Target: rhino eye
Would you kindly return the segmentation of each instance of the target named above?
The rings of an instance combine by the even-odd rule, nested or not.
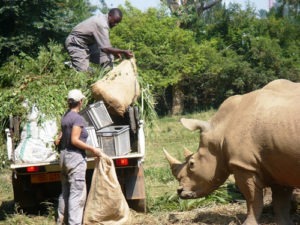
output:
[[[192,169],[194,168],[194,160],[190,160],[189,163],[189,168]]]

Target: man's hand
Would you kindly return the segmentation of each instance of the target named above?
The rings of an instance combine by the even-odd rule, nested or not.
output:
[[[117,57],[121,59],[122,58],[121,55],[123,55],[127,58],[130,58],[134,56],[132,52],[133,51],[128,50],[124,50],[116,48],[108,47],[110,48],[101,48],[102,51],[108,54],[112,54]]]
[[[124,54],[126,58],[130,58],[134,56],[133,55],[132,51],[128,50],[124,50],[123,54]]]
[[[118,52],[117,57],[119,60],[122,59],[122,55],[123,54],[119,53]]]

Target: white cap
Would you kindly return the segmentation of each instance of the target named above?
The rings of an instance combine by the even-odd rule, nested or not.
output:
[[[75,101],[79,101],[83,99],[84,97],[85,99],[85,97],[79,89],[72,89],[74,90],[70,90],[68,94],[68,99],[74,99]]]

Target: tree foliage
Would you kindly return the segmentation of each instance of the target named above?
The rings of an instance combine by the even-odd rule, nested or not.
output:
[[[296,17],[281,17],[273,11],[261,17],[250,4],[243,10],[239,4],[231,4],[227,8],[219,1],[212,7],[199,14],[193,0],[186,2],[191,4],[181,6],[180,10],[172,13],[165,6],[158,9],[150,9],[143,12],[133,7],[128,1],[122,9],[124,16],[122,22],[111,30],[111,41],[115,47],[133,50],[137,61],[139,75],[148,86],[150,91],[154,93],[158,103],[156,108],[160,114],[171,112],[172,102],[175,93],[173,87],[179,88],[183,93],[183,108],[187,111],[192,111],[205,107],[216,107],[227,97],[234,94],[241,94],[256,89],[277,78],[285,78],[298,82],[300,74],[299,68],[300,24]],[[40,20],[28,17],[26,23],[17,23],[19,27],[15,33],[1,28],[1,38],[7,42],[0,42],[1,53],[6,49],[17,52],[27,52],[10,59],[9,63],[4,65],[0,72],[7,71],[1,75],[2,87],[14,85],[19,75],[24,68],[15,64],[20,60],[28,60],[25,64],[37,65],[33,71],[41,70],[44,64],[39,61],[41,50],[50,37],[63,45],[63,40],[72,26],[88,16],[91,8],[87,7],[86,1],[79,1],[75,3],[65,0],[46,0],[45,4],[53,4],[48,10],[39,10],[48,12]],[[10,6],[6,1],[0,12],[5,16],[0,20],[2,25],[9,12],[8,7],[12,7],[15,16],[19,12],[28,12],[30,6],[37,6],[35,1],[20,0],[18,4]],[[26,79],[36,76],[27,69]],[[65,10],[52,6],[56,4],[65,4]],[[82,4],[83,10],[76,9],[75,4]],[[40,21],[41,26],[30,26],[26,24],[40,24],[34,21]],[[33,52],[39,52],[39,57],[34,56]],[[10,67],[19,69],[20,71],[13,70],[9,71]],[[103,11],[107,11],[107,5],[104,4]],[[20,35],[25,35],[26,39],[22,39]],[[33,43],[41,48],[36,47],[32,48]],[[294,2],[290,2],[289,7],[293,6]],[[21,40],[21,45],[16,44]],[[21,2],[24,6],[21,10]],[[53,70],[59,69],[55,66]],[[202,3],[206,1],[196,1]],[[16,17],[19,21],[21,17]],[[64,54],[64,50],[59,54]]]
[[[0,120],[2,124],[6,124],[7,120],[10,115],[22,117],[23,121],[25,116],[30,112],[30,108],[34,105],[47,117],[58,118],[63,114],[66,109],[65,103],[67,94],[70,89],[77,88],[85,90],[87,96],[90,96],[89,90],[89,86],[95,79],[91,78],[88,74],[76,72],[77,71],[65,68],[63,63],[66,58],[61,45],[50,42],[48,46],[39,48],[38,56],[34,58],[22,52],[19,57],[13,56],[1,67],[0,78],[0,85],[1,93],[0,100],[1,104],[0,113]],[[25,108],[22,104],[26,101],[29,108]]]
[[[217,62],[218,72],[212,78],[209,71],[205,71],[200,78],[201,82],[196,84],[194,80],[187,85],[189,92],[185,92],[185,96],[188,96],[192,87],[196,85],[204,86],[204,89],[194,88],[199,90],[196,94],[194,91],[191,97],[196,104],[206,105],[207,100],[210,102],[207,106],[218,105],[229,95],[244,93],[258,88],[270,81],[277,78],[285,78],[295,81],[299,81],[299,23],[286,17],[282,18],[275,17],[272,12],[265,18],[259,18],[254,8],[249,4],[244,11],[239,4],[231,4],[228,9],[219,4],[209,10],[201,17],[197,17],[194,13],[184,14],[179,18],[185,22],[185,29],[193,30],[199,44],[216,42],[211,47],[216,49],[219,54],[213,58],[210,62]],[[206,99],[203,93],[211,92],[209,99]],[[184,19],[188,16],[193,23],[186,23]],[[201,100],[195,101],[195,96],[202,96]],[[190,5],[192,11],[194,5]],[[216,66],[212,63],[211,68]],[[221,60],[216,60],[219,56]]]
[[[259,88],[274,79],[283,78],[295,81],[300,81],[300,38],[299,1],[278,1],[279,5],[268,12],[257,12],[250,4],[243,10],[239,4],[230,4],[227,8],[220,2],[199,14],[195,2],[207,2],[206,1],[185,1],[192,4],[185,5],[172,13],[166,5],[158,9],[153,8],[143,12],[135,8],[128,2],[122,8],[124,16],[122,22],[111,30],[111,41],[114,47],[133,50],[137,61],[139,77],[144,86],[142,92],[151,104],[143,106],[152,108],[156,101],[156,111],[161,115],[172,113],[174,102],[181,98],[183,112],[192,112],[205,108],[218,107],[224,99],[235,94],[242,94]],[[9,115],[18,115],[24,118],[34,103],[46,116],[60,118],[66,108],[65,98],[69,89],[78,88],[85,90],[85,95],[90,96],[90,85],[104,73],[98,67],[94,75],[78,72],[65,68],[63,62],[69,59],[63,46],[65,38],[74,25],[90,16],[94,9],[87,0],[42,0],[6,0],[0,2],[0,105],[0,121],[3,132],[8,125]],[[22,103],[27,100],[30,108],[23,108]],[[100,10],[107,12],[107,4]],[[154,92],[155,100],[151,99]],[[4,142],[0,137],[2,147]]]
[[[89,1],[85,0],[78,0],[74,1],[64,0],[45,0],[41,1],[37,0],[20,0],[16,1],[10,0],[5,0],[0,2],[0,65],[7,60],[9,56],[13,54],[15,55],[24,52],[32,56],[36,55],[38,51],[38,46],[43,45],[45,46],[50,40],[54,40],[64,44],[65,35],[66,36],[73,26],[91,14],[95,7],[91,7]]]
[[[285,78],[295,81],[299,81],[299,24],[286,18],[279,18],[270,13],[267,17],[259,18],[254,8],[249,5],[243,11],[239,4],[231,4],[229,8],[225,8],[221,3],[204,12],[200,17],[195,11],[195,5],[191,4],[179,15],[177,10],[175,15],[170,17],[164,10],[151,9],[143,13],[127,4],[124,10],[126,15],[122,23],[112,31],[114,45],[132,49],[135,53],[140,74],[152,87],[153,92],[157,94],[159,102],[157,109],[164,110],[169,113],[173,96],[172,87],[175,85],[180,87],[184,94],[184,109],[189,112],[199,108],[217,106],[227,97],[234,94],[241,94],[261,87],[270,81],[279,78]]]
[[[203,57],[197,53],[199,47],[194,38],[194,33],[188,30],[181,29],[176,18],[171,17],[163,10],[150,9],[144,13],[127,5],[127,8],[123,10],[126,12],[121,24],[116,27],[112,30],[112,42],[117,46],[124,48],[128,48],[134,51],[139,70],[139,74],[143,77],[144,81],[152,87],[152,92],[156,93],[157,99],[161,98],[168,87],[179,82],[186,75],[192,76],[197,74],[203,66],[199,63]]]

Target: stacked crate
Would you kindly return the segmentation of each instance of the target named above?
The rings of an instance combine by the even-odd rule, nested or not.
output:
[[[130,145],[129,126],[125,125],[119,126],[113,126],[113,122],[107,110],[103,101],[100,101],[93,104],[88,105],[85,109],[80,112],[80,113],[85,119],[88,125],[86,128],[89,134],[88,138],[87,143],[95,147],[101,148],[106,155],[111,156],[120,156],[128,154],[131,150]]]

